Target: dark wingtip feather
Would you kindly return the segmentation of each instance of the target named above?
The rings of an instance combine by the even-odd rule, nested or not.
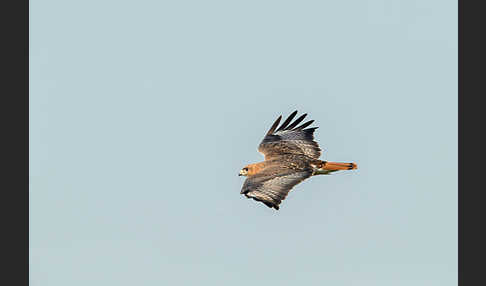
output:
[[[314,133],[315,130],[319,128],[320,127],[311,127],[313,128],[307,128],[302,130],[305,132],[310,133]]]
[[[276,131],[277,132],[281,130],[284,130],[291,121],[295,116],[297,114],[297,110],[295,110],[295,111],[288,116],[288,117]]]
[[[284,130],[291,130],[301,122],[302,122],[307,115],[307,113],[306,113],[302,115],[297,119],[290,125]]]
[[[311,120],[303,124],[296,128],[294,129],[297,130],[301,130],[310,125],[315,121],[313,120]]]
[[[269,130],[266,135],[269,135],[273,133],[277,127],[280,122],[280,121],[282,118],[281,114],[273,124]]]

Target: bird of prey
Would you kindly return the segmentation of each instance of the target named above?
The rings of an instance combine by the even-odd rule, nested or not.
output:
[[[357,169],[356,163],[347,163],[331,162],[320,160],[321,150],[318,144],[314,140],[314,131],[319,127],[306,128],[314,122],[314,120],[307,121],[299,126],[296,126],[303,121],[307,114],[302,115],[292,122],[298,111],[294,111],[278,128],[278,126],[283,116],[279,116],[266,134],[259,146],[258,151],[264,155],[264,161],[259,163],[249,164],[240,170],[239,176],[247,176],[240,193],[247,197],[263,203],[267,206],[279,211],[279,206],[293,187],[304,180],[312,176],[319,175],[327,175],[336,171]]]

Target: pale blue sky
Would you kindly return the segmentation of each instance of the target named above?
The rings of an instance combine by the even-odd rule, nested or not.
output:
[[[66,286],[107,285],[415,285],[457,285],[457,1],[408,0],[328,1],[88,1],[30,0],[30,285]],[[287,115],[295,109],[307,113],[319,128],[315,134],[327,161],[356,161],[359,170],[312,178],[298,185],[276,211],[238,194],[244,179],[236,174],[244,165],[264,159],[255,149],[278,114]]]

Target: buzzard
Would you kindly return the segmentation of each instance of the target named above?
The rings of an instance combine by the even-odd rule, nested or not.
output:
[[[319,160],[321,153],[319,146],[314,140],[313,132],[319,127],[306,128],[314,122],[314,120],[307,121],[299,126],[296,126],[303,121],[307,114],[302,115],[292,122],[298,111],[295,111],[278,127],[282,117],[280,115],[271,127],[258,147],[258,151],[264,154],[264,161],[259,163],[249,164],[240,170],[239,176],[247,176],[240,193],[247,197],[263,203],[267,206],[274,209],[279,210],[279,206],[293,187],[304,180],[315,175],[327,175],[336,171],[357,169],[356,163],[342,163]]]

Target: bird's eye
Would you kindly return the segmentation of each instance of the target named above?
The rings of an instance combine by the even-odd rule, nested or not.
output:
[[[244,167],[246,168],[243,168],[244,171],[248,171],[248,168]]]

